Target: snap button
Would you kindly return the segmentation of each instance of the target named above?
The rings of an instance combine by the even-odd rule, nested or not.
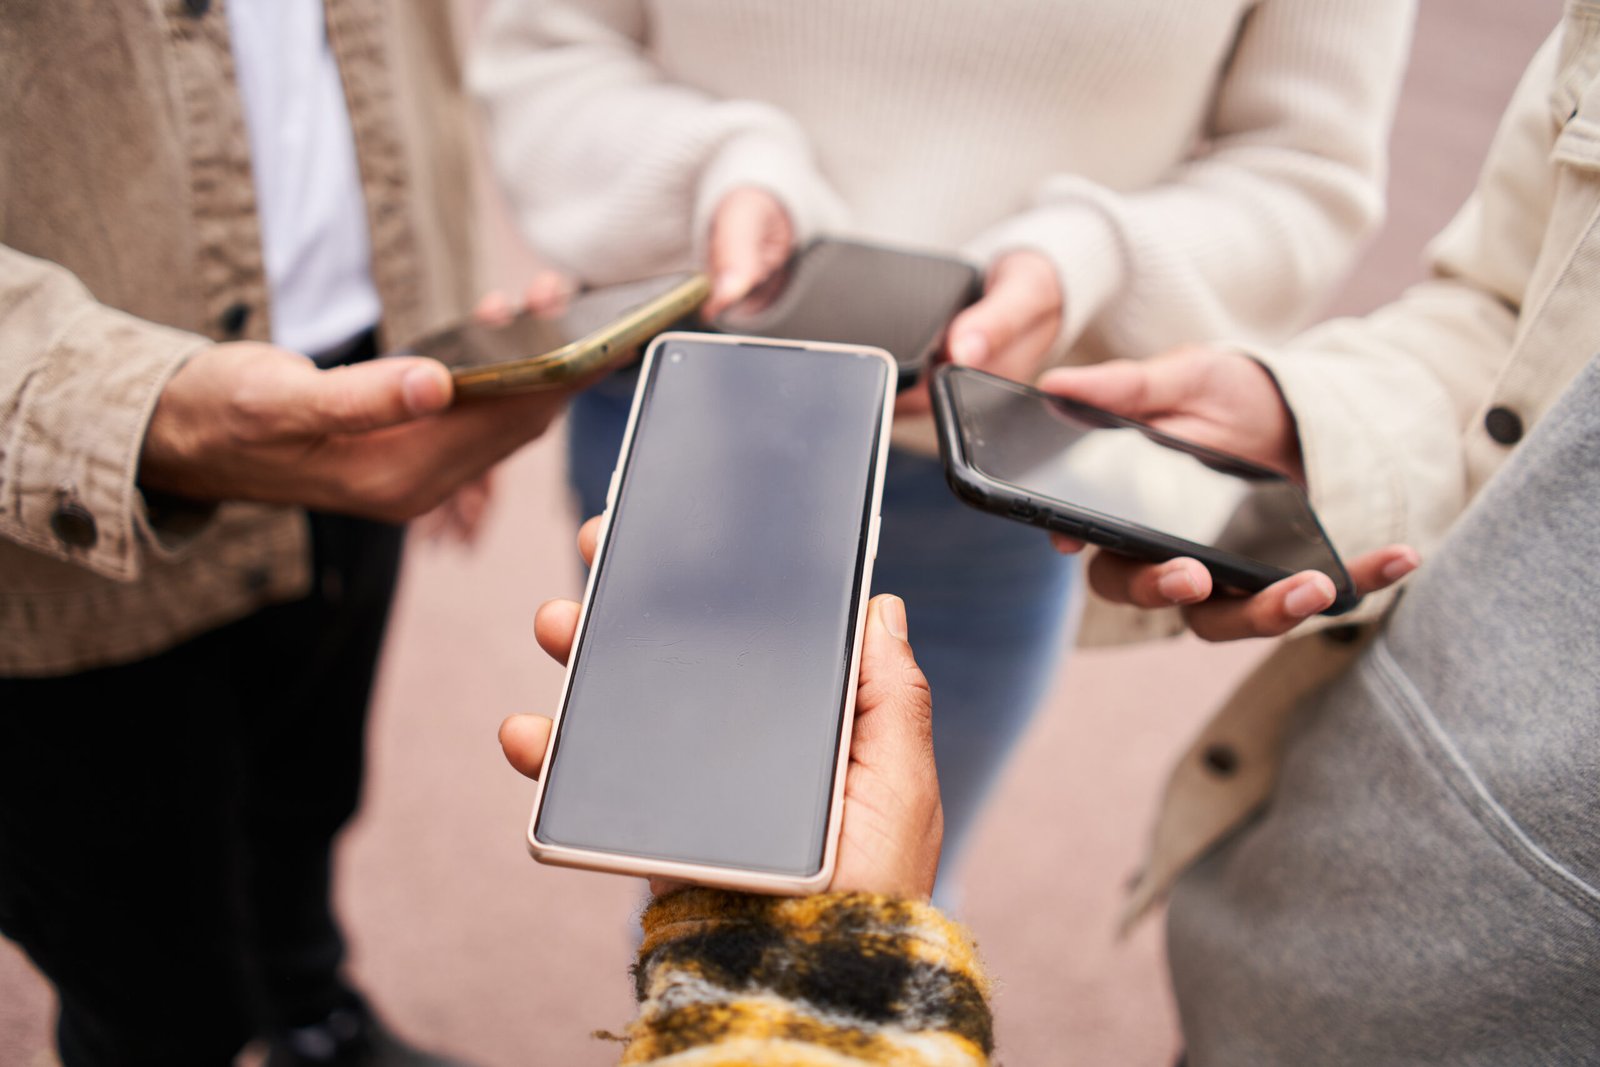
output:
[[[236,302],[228,307],[219,317],[218,323],[225,337],[235,339],[241,336],[250,318],[252,309],[249,305],[243,302]]]
[[[1202,754],[1202,761],[1207,770],[1219,777],[1226,778],[1235,774],[1239,765],[1239,757],[1235,748],[1225,743],[1215,743],[1206,747]]]
[[[1520,441],[1524,433],[1524,427],[1521,418],[1512,410],[1503,406],[1494,406],[1485,415],[1485,428],[1491,438],[1502,445],[1512,445]]]
[[[98,540],[97,524],[92,514],[81,504],[69,500],[59,503],[50,520],[50,526],[57,539],[69,547],[81,549],[91,548]]]

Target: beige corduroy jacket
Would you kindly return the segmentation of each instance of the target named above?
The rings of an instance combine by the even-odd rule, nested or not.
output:
[[[1312,500],[1340,551],[1348,557],[1400,541],[1427,554],[1581,369],[1600,352],[1600,1],[1567,0],[1561,25],[1532,62],[1501,124],[1473,196],[1430,249],[1434,277],[1370,317],[1327,324],[1279,352],[1252,352],[1272,369],[1298,422]],[[1349,617],[1315,622],[1287,640],[1233,695],[1183,757],[1169,782],[1147,864],[1134,889],[1127,918],[1131,921],[1157,901],[1187,866],[1267,800],[1274,782],[1284,724],[1300,699],[1345,668],[1385,618],[1396,593],[1372,596]]]
[[[213,340],[268,339],[270,318],[246,133],[235,87],[224,0],[0,0],[0,676],[53,675],[141,658],[308,587],[307,529],[303,514],[290,509],[228,504],[210,515],[152,512],[135,479],[145,427],[163,385],[187,357]],[[398,343],[463,313],[473,296],[466,114],[450,5],[430,0],[326,0],[328,34],[343,77],[364,190],[384,343]]]

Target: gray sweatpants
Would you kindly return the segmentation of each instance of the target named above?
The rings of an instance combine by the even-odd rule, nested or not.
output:
[[[1412,584],[1385,631],[1351,670],[1297,710],[1278,787],[1266,811],[1183,877],[1173,898],[1168,931],[1171,968],[1191,1065],[1600,1064],[1600,362],[1597,357],[1519,448]]]

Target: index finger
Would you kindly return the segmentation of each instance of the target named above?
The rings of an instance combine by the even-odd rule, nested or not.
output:
[[[1333,580],[1318,571],[1306,571],[1288,577],[1255,594],[1244,597],[1219,596],[1185,607],[1183,613],[1190,630],[1205,641],[1219,642],[1259,637],[1279,637],[1306,620],[1332,606],[1337,596]]]
[[[552,720],[542,715],[525,714],[508,717],[502,724],[499,731],[499,740],[507,760],[520,773],[529,778],[537,778],[541,772],[552,728]]]

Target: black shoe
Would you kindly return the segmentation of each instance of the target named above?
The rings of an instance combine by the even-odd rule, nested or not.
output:
[[[397,1037],[358,999],[336,1010],[317,1024],[291,1029],[274,1035],[271,1041],[265,1067],[473,1067],[464,1061],[443,1057],[414,1048]]]

